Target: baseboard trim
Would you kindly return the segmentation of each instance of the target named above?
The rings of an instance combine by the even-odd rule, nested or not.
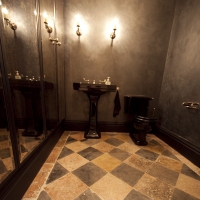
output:
[[[25,193],[40,169],[50,153],[61,136],[64,131],[64,120],[62,120],[52,132],[51,135],[44,140],[29,156],[26,160],[22,162],[20,168],[14,171],[9,175],[0,189],[0,195],[2,200],[7,200],[14,199],[18,200],[22,199],[22,198],[24,194]]]
[[[200,148],[194,145],[188,141],[181,137],[176,134],[161,126],[157,126],[156,129],[155,135],[165,142],[189,160],[194,164],[199,167],[200,167]]]
[[[124,122],[105,122],[102,121],[98,122],[98,127],[99,131],[104,132],[126,132],[128,133],[130,129],[129,130],[130,123]],[[65,123],[64,128],[65,126],[65,130],[70,131],[84,131],[86,130],[88,126],[88,122],[86,121],[70,120],[66,120]]]

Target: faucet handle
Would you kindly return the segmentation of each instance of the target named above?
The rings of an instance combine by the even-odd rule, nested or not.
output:
[[[88,83],[89,83],[89,78],[87,81],[84,77],[83,79],[84,81]]]

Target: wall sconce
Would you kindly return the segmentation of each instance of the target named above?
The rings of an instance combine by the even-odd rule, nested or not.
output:
[[[47,20],[47,14],[45,11],[43,14],[45,27],[47,30],[47,31],[49,34],[52,33],[53,29],[52,31],[52,27],[49,26]]]
[[[83,35],[82,34],[80,30],[80,17],[79,13],[76,17],[77,23],[77,29],[76,34],[79,36]]]
[[[116,37],[116,33],[115,33],[117,29],[116,28],[117,22],[118,24],[118,19],[116,17],[114,20],[114,26],[113,31],[110,35],[110,36],[112,40]]]
[[[54,38],[54,39],[50,37],[49,39],[51,43],[52,42],[53,45],[56,44],[59,46],[61,46],[61,42],[59,42],[58,38]]]
[[[1,9],[3,10],[2,11],[4,19],[5,20],[7,25],[9,25],[11,29],[15,31],[17,29],[17,25],[16,24],[11,22],[8,17],[8,11],[5,7]]]

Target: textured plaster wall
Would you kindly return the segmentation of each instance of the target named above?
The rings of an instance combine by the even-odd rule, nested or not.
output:
[[[66,0],[64,4],[65,33],[66,43],[65,49],[66,79],[66,120],[88,120],[89,102],[87,96],[81,92],[73,90],[73,82],[81,82],[83,77],[90,80],[102,80],[109,76],[111,77],[111,83],[121,87],[119,91],[122,109],[119,116],[113,118],[112,113],[113,113],[115,93],[108,93],[100,97],[98,119],[99,121],[116,122],[124,122],[128,120],[123,111],[123,99],[126,94],[146,95],[156,98],[152,103],[152,107],[157,107],[169,41],[170,33],[174,14],[175,4],[175,0],[109,0],[94,1],[88,0],[81,1],[79,0]],[[113,28],[112,21],[116,16],[119,20],[116,33],[116,37],[111,46],[111,40],[109,36]],[[79,38],[76,34],[76,21],[75,17],[78,13],[82,16],[81,27],[83,35]]]
[[[199,90],[200,86],[200,58],[199,54],[200,50],[200,28],[199,24],[200,14],[200,0],[178,0],[177,3],[176,9],[170,42],[168,55],[167,59],[166,64],[161,93],[159,103],[159,114],[162,126],[199,147],[200,147],[200,134],[199,128],[200,116],[200,112],[192,109],[188,109],[181,106],[182,102],[200,102],[200,94]]]

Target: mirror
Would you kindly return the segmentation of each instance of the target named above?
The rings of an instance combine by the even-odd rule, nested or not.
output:
[[[4,42],[5,58],[12,97],[14,108],[15,122],[17,133],[19,138],[21,155],[20,153],[20,161],[23,161],[36,146],[44,139],[42,115],[41,95],[40,69],[37,36],[37,22],[38,18],[36,5],[38,3],[34,0],[29,1],[23,0],[19,2],[12,0],[6,1],[2,0],[2,7],[6,7],[7,11],[6,18],[9,18],[10,22],[15,23],[18,28],[14,31],[5,19],[5,14],[3,14],[4,20],[3,18],[4,23],[3,38]]]

